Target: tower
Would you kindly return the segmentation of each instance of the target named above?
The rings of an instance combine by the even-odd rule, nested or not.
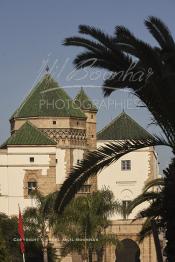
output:
[[[47,72],[36,85],[15,112],[10,119],[11,127],[11,135],[0,148],[0,183],[4,197],[1,197],[4,212],[8,214],[16,214],[18,209],[17,205],[19,202],[22,208],[32,205],[30,194],[33,189],[38,189],[45,195],[58,189],[69,175],[72,167],[78,164],[83,158],[87,151],[96,149],[96,108],[91,104],[92,108],[85,108],[77,105],[59,85]],[[80,193],[90,193],[97,189],[97,185],[96,176],[86,182],[81,188]],[[90,101],[82,89],[81,94],[81,100],[85,106],[84,101]]]
[[[79,92],[75,98],[74,101],[78,108],[82,108],[81,109],[84,113],[86,117],[86,132],[87,144],[87,148],[86,152],[88,151],[92,151],[96,149],[96,120],[97,108],[90,99],[85,92],[83,88],[81,88]],[[97,176],[93,176],[88,179],[88,183],[91,184],[92,190],[96,190],[97,188]]]
[[[77,107],[81,108],[81,109],[84,113],[86,116],[86,132],[88,149],[91,150],[97,149],[96,148],[96,120],[97,108],[92,102],[85,92],[83,88],[81,88],[81,89],[75,98],[74,101],[76,103]]]
[[[86,149],[86,116],[80,108],[76,107],[74,103],[68,95],[58,84],[51,76],[51,75],[47,73],[36,86],[27,97],[21,105],[16,111],[13,115],[10,120],[11,124],[11,132],[13,133],[17,131],[26,121],[29,121],[49,137],[56,142],[56,150],[57,172],[56,179],[57,177],[57,184],[60,186],[63,182],[73,166],[83,157],[84,150]]]

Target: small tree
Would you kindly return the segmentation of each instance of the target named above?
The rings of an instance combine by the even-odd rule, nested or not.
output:
[[[63,242],[62,251],[62,255],[64,256],[72,252],[76,252],[80,254],[83,261],[92,261],[92,257],[93,253],[96,253],[98,262],[101,262],[103,258],[105,247],[106,245],[111,244],[116,245],[117,241],[116,235],[112,234],[106,234],[105,230],[110,224],[108,218],[116,212],[120,210],[120,205],[114,199],[113,193],[109,190],[104,189],[100,191],[95,192],[89,195],[81,196],[77,196],[70,204],[65,210],[54,229],[55,234],[64,237],[65,241]]]
[[[43,256],[43,260],[44,262],[48,262],[48,258],[49,256],[49,261],[54,261],[55,255],[54,256],[54,251],[51,245],[51,243],[49,243],[49,220],[51,216],[51,213],[49,213],[50,209],[49,210],[45,209],[45,206],[47,202],[47,196],[43,196],[39,191],[35,192],[33,196],[35,200],[36,207],[30,207],[26,209],[23,215],[24,219],[24,224],[25,234],[32,238],[36,239],[40,242],[36,244],[42,248]]]

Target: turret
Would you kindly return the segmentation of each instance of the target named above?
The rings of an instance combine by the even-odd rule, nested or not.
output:
[[[74,101],[79,108],[83,111],[87,118],[86,121],[86,129],[87,145],[89,148],[89,150],[94,150],[96,147],[96,117],[97,111],[98,111],[96,107],[92,102],[83,89],[82,87],[81,89],[75,98]]]

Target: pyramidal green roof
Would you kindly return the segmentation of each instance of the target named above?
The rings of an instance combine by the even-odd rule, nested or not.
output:
[[[82,110],[93,111],[97,112],[98,111],[96,107],[92,102],[85,92],[83,88],[81,88],[81,89],[75,98],[74,101],[78,107],[82,109]]]
[[[28,121],[8,139],[7,140],[1,147],[1,148],[5,148],[9,145],[56,145],[56,143],[34,126]]]
[[[77,107],[68,95],[63,89],[59,87],[58,83],[49,75],[51,74],[46,74],[38,83],[33,89],[21,105],[15,112],[10,119],[15,118],[38,117],[76,117],[85,118],[85,115],[81,109]]]
[[[147,138],[154,139],[152,135],[149,133],[143,128],[134,120],[124,112],[122,112],[119,116],[115,118],[112,122],[105,127],[99,132],[97,134],[97,139],[100,140],[117,140],[136,139],[142,139]]]

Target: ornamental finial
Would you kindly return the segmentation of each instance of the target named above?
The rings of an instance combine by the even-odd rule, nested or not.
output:
[[[47,74],[49,71],[50,70],[48,65],[47,64],[45,71],[46,69]]]

